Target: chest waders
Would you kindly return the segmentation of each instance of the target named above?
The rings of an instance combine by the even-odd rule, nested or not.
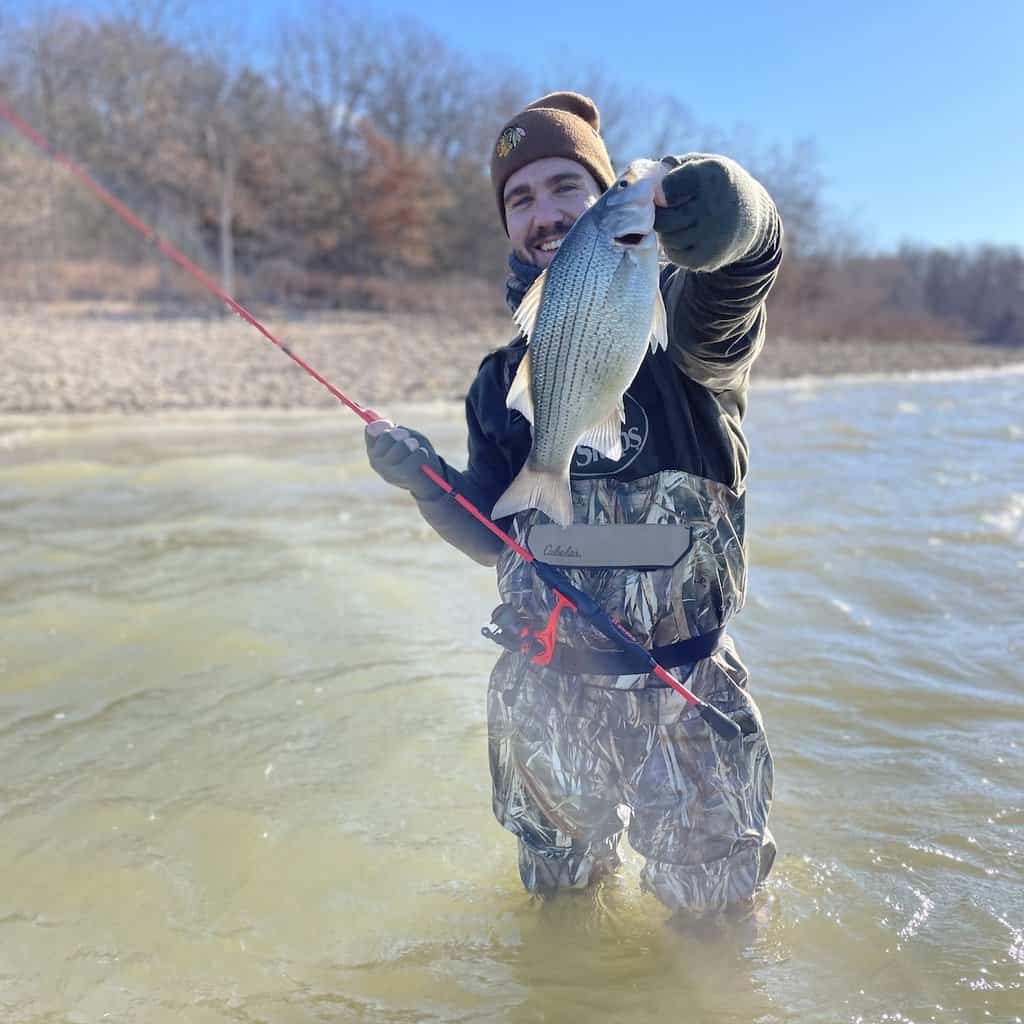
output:
[[[552,525],[537,511],[518,514],[510,533],[538,559],[559,567],[571,585],[586,594],[645,647],[662,653],[656,660],[667,667],[683,668],[711,655],[719,645],[729,618],[743,606],[747,578],[744,542],[744,498],[722,484],[679,471],[665,471],[624,483],[610,477],[572,481],[576,525],[564,528]],[[504,603],[497,611],[499,626],[507,625],[516,633],[542,622],[556,631],[551,667],[588,676],[587,684],[633,690],[659,683],[632,654],[620,651],[599,629],[573,616],[555,616],[559,599],[513,551],[504,551],[498,562],[498,589]]]
[[[669,908],[705,914],[745,905],[772,865],[775,847],[766,825],[772,790],[772,765],[759,711],[747,691],[747,673],[724,629],[744,602],[747,577],[743,496],[722,484],[679,471],[663,471],[638,480],[574,479],[572,485],[576,525],[560,529],[534,510],[517,515],[509,532],[536,557],[559,566],[572,586],[591,596],[696,694],[739,724],[743,735],[736,741],[725,740],[703,724],[698,711],[583,619],[559,613],[558,599],[520,558],[507,551],[498,561],[499,606],[491,636],[508,648],[492,672],[488,701],[489,747],[495,817],[518,837],[520,873],[528,890],[544,893],[584,886],[618,865],[617,847],[623,832],[646,861],[641,883]]]

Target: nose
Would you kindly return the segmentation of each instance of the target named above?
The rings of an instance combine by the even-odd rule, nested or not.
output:
[[[559,209],[557,197],[553,195],[545,195],[536,201],[534,209],[534,229],[537,230],[542,228],[546,229],[554,226],[564,219],[564,213]]]

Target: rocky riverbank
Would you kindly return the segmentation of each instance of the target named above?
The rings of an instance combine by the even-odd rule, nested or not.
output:
[[[0,335],[0,413],[144,413],[152,411],[227,408],[330,408],[337,400],[240,318],[161,317],[119,307],[38,306],[0,311],[5,329]],[[269,329],[317,372],[363,404],[461,399],[483,355],[512,338],[511,323],[507,317],[447,319],[424,315],[340,312],[312,315],[267,314],[265,321]],[[754,372],[754,381],[808,376],[953,370],[1024,362],[1024,350],[963,343],[838,341],[812,342],[777,338],[770,335]]]

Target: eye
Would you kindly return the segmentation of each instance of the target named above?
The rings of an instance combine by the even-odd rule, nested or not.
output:
[[[617,188],[623,189],[628,187],[628,181],[625,179],[621,179],[617,184]]]

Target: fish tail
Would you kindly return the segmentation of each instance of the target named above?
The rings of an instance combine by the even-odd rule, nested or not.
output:
[[[559,525],[566,526],[573,524],[574,516],[568,467],[562,472],[543,471],[532,467],[527,463],[496,503],[491,514],[491,519],[499,519],[532,508],[540,510]]]

